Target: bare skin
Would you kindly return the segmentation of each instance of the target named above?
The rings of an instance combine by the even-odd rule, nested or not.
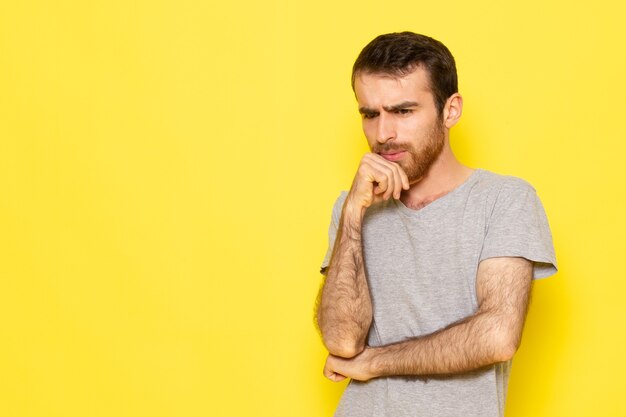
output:
[[[324,343],[330,353],[336,356],[350,358],[363,351],[367,335],[372,319],[372,307],[364,267],[361,240],[361,226],[365,210],[375,201],[386,200],[392,197],[399,198],[402,190],[410,188],[408,178],[397,164],[392,163],[375,154],[366,154],[361,162],[349,194],[344,205],[333,252],[324,285],[321,292],[321,298],[317,314],[317,319]]]
[[[498,362],[506,361],[512,358],[520,343],[530,295],[532,268],[532,263],[524,258],[491,258],[480,263],[477,280],[477,293],[479,301],[479,309],[474,315],[432,334],[376,348],[368,347],[358,355],[350,359],[340,358],[329,354],[324,369],[324,375],[334,381],[341,381],[347,377],[363,381],[382,376],[452,374],[469,371]]]
[[[493,258],[480,262],[476,280],[479,308],[475,314],[432,334],[381,347],[366,347],[366,339],[372,320],[372,308],[362,254],[361,229],[364,212],[372,203],[391,198],[398,199],[408,207],[418,209],[453,190],[468,178],[473,170],[461,164],[454,155],[449,145],[449,129],[458,122],[462,111],[462,98],[458,93],[450,96],[440,114],[436,108],[426,72],[418,67],[414,72],[399,78],[373,74],[361,74],[356,78],[355,89],[360,111],[363,117],[363,128],[372,152],[363,156],[344,206],[327,276],[319,295],[319,307],[316,314],[323,341],[329,352],[323,374],[334,382],[349,378],[365,381],[378,376],[452,374],[467,371],[510,359],[519,345],[531,287],[532,263],[522,258]]]

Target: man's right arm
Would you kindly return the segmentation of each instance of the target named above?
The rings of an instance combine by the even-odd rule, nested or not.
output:
[[[330,354],[346,358],[354,357],[364,349],[368,332],[372,321],[372,306],[364,267],[361,236],[363,217],[366,210],[375,201],[386,200],[392,197],[399,198],[402,190],[409,188],[408,178],[399,166],[375,154],[366,154],[363,158],[343,207],[332,255],[324,283],[319,296],[319,306],[316,314],[323,341]]]
[[[334,247],[324,284],[321,290],[319,307],[317,313],[317,319],[324,344],[331,354],[347,358],[355,356],[364,349],[367,335],[372,319],[372,310],[370,296],[364,269],[361,239],[361,228],[364,211],[346,202],[343,207]]]

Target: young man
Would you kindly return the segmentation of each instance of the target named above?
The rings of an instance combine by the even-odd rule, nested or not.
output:
[[[329,249],[321,268],[326,277],[318,299],[317,320],[328,355],[323,374],[334,381],[352,378],[334,415],[339,417],[394,416],[475,416],[479,417],[502,416],[511,360],[520,343],[533,279],[549,276],[557,271],[551,235],[544,211],[534,189],[523,180],[465,166],[458,161],[450,148],[449,131],[461,117],[462,99],[458,92],[455,60],[443,43],[422,35],[406,32],[379,36],[364,48],[354,64],[352,82],[371,152],[363,156],[349,192],[343,192],[335,203],[329,233]]]

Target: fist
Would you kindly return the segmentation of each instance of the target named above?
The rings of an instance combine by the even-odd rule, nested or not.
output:
[[[324,376],[334,382],[338,382],[348,378],[360,381],[367,381],[381,375],[379,369],[375,364],[376,354],[374,348],[366,347],[366,349],[353,358],[345,358],[334,356],[329,354],[326,361],[323,372]]]
[[[366,208],[379,201],[387,200],[392,197],[396,199],[400,198],[402,190],[408,190],[410,186],[407,175],[397,163],[389,161],[377,154],[373,153],[366,153],[361,160],[359,167],[353,181],[348,197],[352,203],[361,208]]]

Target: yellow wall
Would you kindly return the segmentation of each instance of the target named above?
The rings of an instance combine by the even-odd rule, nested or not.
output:
[[[351,64],[362,46],[379,33],[401,30],[424,32],[445,42],[456,56],[466,108],[461,124],[452,131],[453,146],[464,163],[526,178],[536,187],[550,218],[560,269],[556,277],[537,283],[521,351],[514,362],[507,416],[626,416],[624,397],[626,318],[624,258],[626,168],[624,1],[577,2],[532,0],[511,5],[500,1],[393,2],[339,1],[208,2],[200,0],[154,1],[1,1],[0,21],[0,416],[221,416],[330,416],[345,385],[323,379],[324,350],[312,325],[312,305],[320,280],[318,268],[326,247],[326,232],[332,203],[340,190],[348,187],[365,144],[349,82]]]

